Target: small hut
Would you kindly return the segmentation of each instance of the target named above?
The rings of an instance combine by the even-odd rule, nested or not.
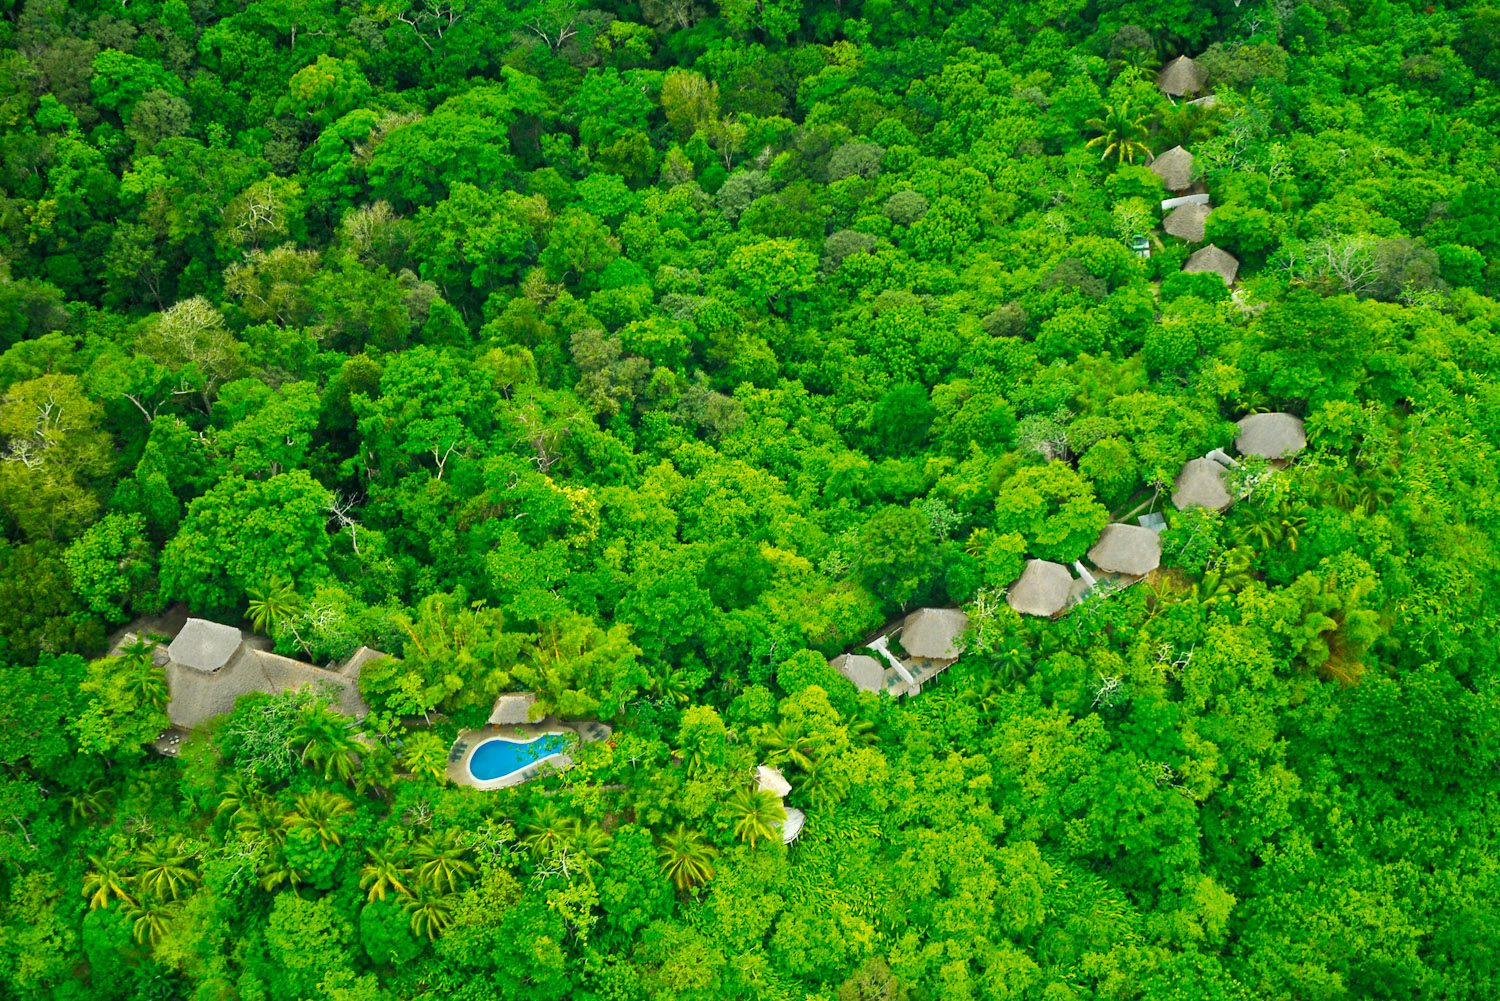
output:
[[[1045,617],[1055,616],[1067,607],[1073,582],[1073,578],[1065,567],[1057,563],[1038,559],[1029,560],[1022,575],[1010,588],[1007,597],[1008,605],[1019,613]]]
[[[1237,422],[1240,432],[1234,444],[1239,454],[1260,456],[1270,460],[1283,460],[1301,451],[1307,445],[1303,421],[1294,415],[1282,412],[1249,415]]]
[[[1191,243],[1199,243],[1205,239],[1205,222],[1211,211],[1208,205],[1191,203],[1179,206],[1171,211],[1163,223],[1163,229],[1169,234]]]
[[[1212,243],[1192,254],[1184,265],[1183,270],[1190,273],[1214,273],[1219,275],[1227,285],[1233,285],[1237,276],[1239,265],[1237,259]]]
[[[909,614],[904,621],[899,638],[902,647],[913,661],[940,663],[946,666],[956,660],[963,652],[962,636],[970,624],[967,615],[958,609],[923,607]]]
[[[1089,559],[1101,570],[1133,576],[1141,576],[1159,567],[1161,555],[1160,541],[1157,533],[1148,528],[1128,524],[1116,523],[1106,525],[1098,540],[1089,552]]]
[[[512,692],[502,694],[495,699],[488,722],[497,725],[516,725],[531,722],[529,712],[537,699],[533,692]]]
[[[1195,505],[1219,511],[1227,509],[1233,502],[1224,482],[1225,466],[1209,458],[1197,458],[1186,463],[1174,481],[1173,503],[1180,511]]]
[[[829,665],[861,691],[879,692],[884,686],[885,667],[872,657],[847,653],[842,653],[830,660]]]
[[[1162,180],[1164,187],[1171,191],[1178,192],[1184,191],[1192,186],[1192,155],[1181,146],[1176,146],[1155,158],[1150,165],[1150,169]]]
[[[1174,98],[1197,93],[1203,89],[1203,75],[1191,58],[1182,55],[1165,64],[1159,72],[1157,80],[1159,89],[1168,96]]]

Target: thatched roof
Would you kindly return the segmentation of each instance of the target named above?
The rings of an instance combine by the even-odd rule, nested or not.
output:
[[[307,686],[322,689],[333,698],[338,710],[356,719],[368,715],[369,709],[360,696],[357,683],[357,672],[353,675],[326,670],[272,653],[243,646],[219,671],[205,672],[173,661],[166,668],[169,693],[168,714],[173,725],[190,729],[200,725],[212,717],[231,712],[239,696],[253,692],[277,693]]]
[[[169,662],[201,672],[215,672],[224,667],[240,648],[243,640],[241,630],[235,627],[197,618],[189,618],[167,650]]]
[[[529,711],[537,699],[533,692],[514,692],[501,694],[495,701],[488,722],[503,725],[520,724],[530,722]]]
[[[1187,273],[1210,272],[1218,274],[1228,285],[1233,285],[1240,265],[1236,258],[1214,245],[1210,244],[1189,257],[1183,268]]]
[[[1089,552],[1089,558],[1100,570],[1137,576],[1145,574],[1159,567],[1161,555],[1160,541],[1157,533],[1148,528],[1117,523],[1106,525],[1097,542]]]
[[[1270,459],[1285,458],[1302,450],[1307,443],[1303,422],[1300,418],[1288,413],[1264,413],[1246,416],[1238,422],[1240,433],[1235,442],[1236,449],[1243,455],[1255,455]]]
[[[1202,242],[1205,237],[1205,222],[1211,211],[1209,206],[1201,204],[1185,204],[1173,209],[1163,222],[1163,229],[1169,234],[1193,243]]]
[[[790,844],[797,839],[805,823],[805,814],[799,809],[788,806],[785,810],[785,819],[779,826],[781,831],[783,844]]]
[[[1179,510],[1194,506],[1199,506],[1215,510],[1225,510],[1233,501],[1224,484],[1224,466],[1206,457],[1191,460],[1185,464],[1174,482],[1173,503]]]
[[[969,624],[968,616],[959,609],[919,608],[906,617],[900,636],[901,645],[911,657],[939,660],[954,660],[963,652],[961,638]]]
[[[1159,72],[1157,81],[1159,89],[1169,96],[1176,97],[1196,93],[1203,88],[1203,77],[1193,60],[1184,55],[1169,61]]]
[[[1067,604],[1073,579],[1066,568],[1059,564],[1034,558],[1028,562],[1022,576],[1010,587],[1007,597],[1008,604],[1019,613],[1050,617],[1062,611]]]
[[[759,765],[756,770],[757,790],[770,792],[779,798],[783,798],[791,792],[792,787],[779,769],[768,765]]]
[[[843,653],[830,660],[829,664],[841,675],[862,691],[880,692],[884,685],[884,665],[871,657],[847,653]]]
[[[1181,146],[1176,146],[1155,158],[1150,165],[1150,169],[1160,177],[1165,187],[1172,191],[1181,191],[1190,187],[1192,183],[1191,177],[1193,160],[1192,155]]]

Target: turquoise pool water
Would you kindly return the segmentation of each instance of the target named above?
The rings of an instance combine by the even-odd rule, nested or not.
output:
[[[545,734],[529,741],[523,742],[501,738],[488,740],[476,749],[469,761],[469,768],[474,778],[482,782],[507,776],[538,760],[567,749],[569,743],[567,737],[561,734]]]

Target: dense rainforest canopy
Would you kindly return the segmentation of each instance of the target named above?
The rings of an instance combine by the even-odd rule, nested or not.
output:
[[[759,999],[836,1001],[1492,999],[1500,995],[1500,642],[1500,7],[1460,0],[543,0],[2,0],[0,67],[0,997],[18,999],[256,1001]],[[173,608],[271,633],[281,652],[321,664],[377,647],[359,682],[372,713],[355,724],[317,690],[249,695],[165,756],[153,751],[171,694],[146,637],[104,657],[127,623]],[[487,793],[444,781],[449,744],[513,690],[536,692],[539,712],[612,726],[562,774]],[[1017,616],[1003,598],[1027,559],[1078,560],[1107,521],[1164,513],[1163,568],[1135,586],[1089,597],[1058,620]],[[972,623],[964,658],[916,698],[860,692],[827,664],[885,622],[924,605],[965,607]],[[1181,464],[1234,441],[1237,418],[1268,410],[1304,418],[1308,447],[1223,514],[1169,503]],[[1152,157],[1181,145],[1213,203],[1198,244],[1164,233]],[[752,772],[778,763],[807,826],[787,847]],[[1156,72],[1184,53],[1197,62],[1207,103],[1164,94]],[[1210,242],[1239,260],[1238,282],[1181,270],[1189,253]]]

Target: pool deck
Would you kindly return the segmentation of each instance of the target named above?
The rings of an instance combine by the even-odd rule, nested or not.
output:
[[[583,743],[607,739],[613,731],[608,725],[593,721],[579,721],[563,722],[551,716],[535,723],[498,725],[492,724],[478,729],[461,731],[450,751],[446,771],[447,778],[452,782],[485,791],[511,787],[541,776],[565,770],[574,764],[568,753],[552,754],[528,764],[519,770],[491,780],[478,780],[470,773],[469,762],[476,749],[488,740],[501,738],[524,743],[546,734],[576,734]]]

